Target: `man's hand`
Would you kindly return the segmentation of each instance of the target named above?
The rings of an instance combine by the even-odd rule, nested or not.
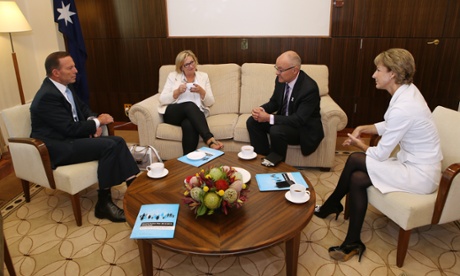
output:
[[[111,115],[103,113],[104,114],[100,114],[97,118],[99,121],[101,125],[106,125],[114,122],[113,117]]]
[[[269,122],[270,120],[270,115],[267,113],[265,111],[262,107],[257,107],[252,110],[252,116],[255,121],[260,122]]]
[[[98,127],[100,128],[97,128],[96,133],[92,136],[94,136],[94,138],[100,137],[102,134],[102,127]]]

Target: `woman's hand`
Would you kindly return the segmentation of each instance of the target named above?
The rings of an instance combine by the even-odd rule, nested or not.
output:
[[[370,147],[365,143],[364,144],[363,140],[358,137],[356,137],[352,134],[349,133],[347,134],[349,138],[344,141],[343,145],[346,146],[353,146],[359,148],[364,151],[368,151],[366,150]]]
[[[362,141],[361,136],[362,133],[369,134],[376,134],[377,132],[375,125],[366,125],[364,126],[359,126],[356,128],[354,130],[350,135],[350,133],[346,134],[348,135],[348,139],[345,140],[342,145],[345,146],[354,146],[359,148],[364,151],[366,151],[369,146],[365,143]]]
[[[200,85],[196,84],[192,84],[194,85],[190,88],[190,92],[195,93],[201,94],[200,95],[201,99],[205,99],[204,98],[206,94],[206,92]]]
[[[361,129],[362,128],[358,127],[354,129],[354,130],[351,134],[349,133],[347,134],[349,138],[344,141],[342,145],[345,146],[351,146],[349,145],[355,146],[356,143],[354,143],[355,141],[360,140]]]
[[[177,89],[173,91],[173,98],[176,99],[182,94],[186,91],[187,88],[185,83],[182,83]]]

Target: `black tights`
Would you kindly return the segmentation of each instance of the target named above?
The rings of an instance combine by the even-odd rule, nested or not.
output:
[[[347,235],[343,243],[345,245],[353,242],[360,241],[360,235],[368,205],[367,188],[372,185],[366,166],[366,157],[365,153],[359,152],[351,154],[347,160],[345,166],[334,191],[326,201],[321,208],[333,208],[339,205],[342,198],[348,193],[348,199],[350,219]]]

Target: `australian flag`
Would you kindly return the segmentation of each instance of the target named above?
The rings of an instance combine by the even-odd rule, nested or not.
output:
[[[58,25],[59,31],[64,35],[67,45],[67,49],[74,61],[78,72],[76,82],[74,87],[80,99],[89,104],[89,92],[85,65],[87,56],[86,50],[82,33],[76,8],[74,0],[53,0],[54,10],[54,20]]]

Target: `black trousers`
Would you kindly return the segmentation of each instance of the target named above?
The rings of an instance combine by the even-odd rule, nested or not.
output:
[[[164,122],[172,125],[181,126],[182,132],[182,146],[184,155],[196,150],[199,140],[200,135],[205,143],[214,135],[211,133],[204,114],[194,102],[185,102],[183,103],[175,104],[171,104],[167,106],[165,113],[163,116]]]
[[[71,154],[67,155],[68,157],[59,162],[56,166],[72,164],[98,160],[98,173],[99,189],[103,190],[122,183],[128,178],[139,173],[140,171],[125,141],[122,137],[114,136],[102,136],[97,138],[84,138],[72,140]]]
[[[251,144],[254,148],[255,152],[262,155],[267,155],[271,152],[274,152],[283,157],[283,161],[285,159],[288,145],[296,145],[300,144],[299,135],[299,130],[293,127],[285,125],[271,125],[267,122],[262,123],[258,122],[251,117],[249,117],[246,123],[247,129],[249,133]]]

